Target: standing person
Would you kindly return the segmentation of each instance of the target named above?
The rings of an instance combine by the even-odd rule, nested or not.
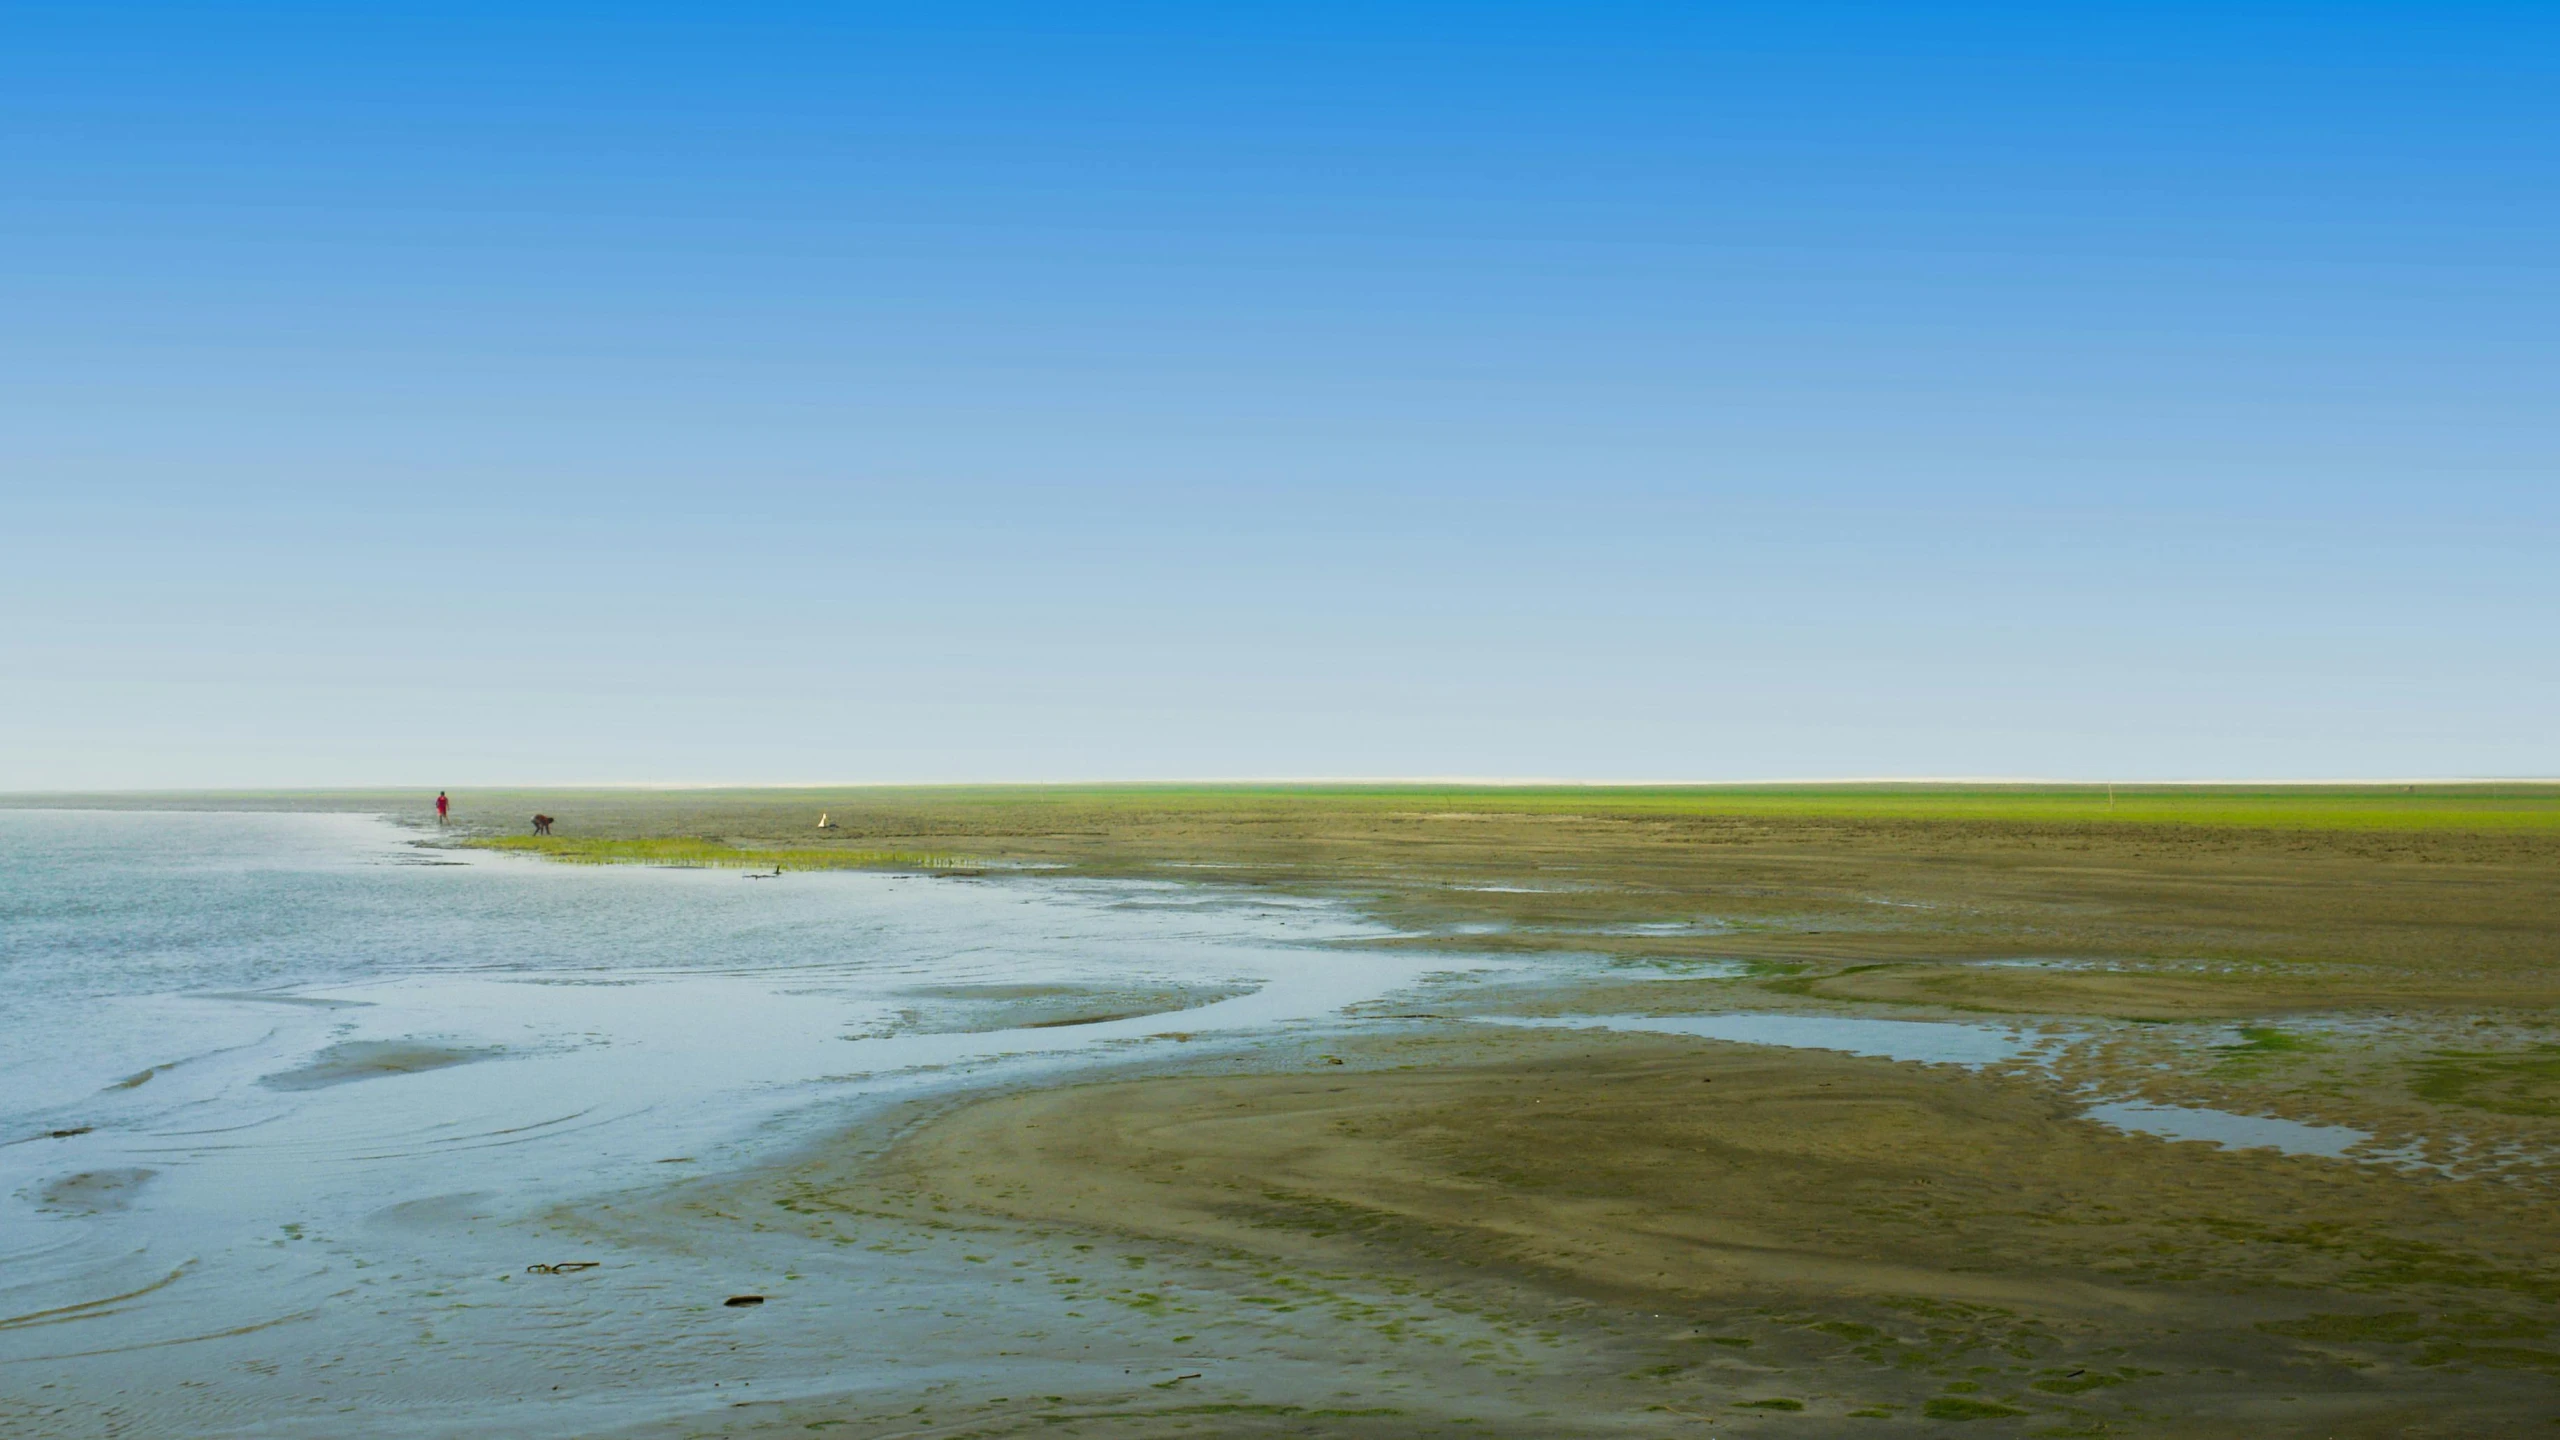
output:
[[[440,827],[447,823],[449,808],[449,799],[445,792],[440,791],[435,802],[435,808]]]

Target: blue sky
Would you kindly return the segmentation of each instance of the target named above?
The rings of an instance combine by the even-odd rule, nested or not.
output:
[[[2516,5],[529,5],[0,7],[0,787],[1441,775],[1642,779],[1984,774],[2138,779],[2559,773],[2560,10]]]

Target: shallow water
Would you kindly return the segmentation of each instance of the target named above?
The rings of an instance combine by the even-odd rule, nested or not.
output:
[[[1903,1061],[1954,1064],[1974,1068],[2031,1058],[2056,1040],[2023,1030],[1982,1024],[1737,1012],[1723,1014],[1658,1016],[1483,1017],[1495,1023],[1543,1027],[1600,1028],[1686,1035],[1738,1043],[1817,1049]],[[2085,1116],[2118,1130],[2180,1141],[2204,1141],[2234,1149],[2272,1149],[2288,1154],[2404,1164],[2404,1156],[2358,1154],[2374,1137],[2353,1127],[2317,1124],[2196,1107],[2113,1100],[2087,1106]]]
[[[2090,1105],[2085,1115],[2117,1129],[2173,1140],[2210,1142],[2232,1149],[2273,1149],[2287,1154],[2342,1158],[2373,1139],[2369,1133],[2352,1127],[2301,1122],[2276,1117],[2254,1116],[2199,1107],[2166,1105],[2137,1101],[2119,1101]]]
[[[433,1407],[545,1391],[550,1329],[592,1366],[630,1366],[623,1403],[644,1406],[650,1385],[685,1385],[695,1309],[614,1292],[611,1270],[527,1295],[522,1263],[559,1258],[545,1217],[582,1198],[771,1155],[899,1097],[1221,1036],[1273,1032],[1397,990],[1434,964],[1325,943],[1384,933],[1329,906],[1224,897],[1162,884],[806,873],[748,883],[735,871],[577,867],[416,847],[409,832],[360,817],[0,811],[0,1400],[64,1402],[0,1414],[11,1433],[83,1433],[108,1397],[158,1433],[288,1430],[276,1406],[336,1399]],[[946,1260],[870,1260],[869,1294],[967,1284]],[[1026,987],[1111,1019],[1007,1023]],[[652,1287],[692,1271],[706,1294],[727,1284],[716,1256],[652,1259]],[[695,1356],[738,1381],[735,1343]],[[798,1341],[784,1341],[768,1362],[789,1370]],[[279,1354],[311,1368],[271,1380]]]
[[[1855,1055],[1976,1067],[2005,1062],[2031,1053],[2041,1041],[2031,1033],[2006,1027],[1948,1022],[1928,1022],[1744,1012],[1661,1016],[1619,1015],[1530,1018],[1483,1017],[1494,1023],[1561,1028],[1599,1028],[1685,1035],[1739,1043],[1832,1050]]]

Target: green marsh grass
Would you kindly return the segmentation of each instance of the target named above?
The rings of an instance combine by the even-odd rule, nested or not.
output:
[[[976,792],[981,801],[1073,802],[1178,816],[1300,804],[1421,816],[1573,814],[1633,818],[1757,818],[2372,831],[2419,830],[2560,831],[2560,786],[2547,783],[2396,785],[2160,785],[2144,786],[1904,783],[1741,786],[1172,785],[1064,786]],[[971,792],[961,789],[945,793],[957,801]]]
[[[2560,1114],[2560,1046],[2542,1045],[2527,1051],[2509,1053],[2444,1051],[2419,1062],[2413,1092],[2422,1099],[2511,1115],[2548,1117]]]
[[[1091,824],[1221,822],[1312,812],[1406,820],[1462,820],[1511,816],[1654,820],[1708,819],[1934,823],[2060,827],[2106,826],[2315,831],[2560,832],[2560,783],[2523,781],[2397,785],[2355,784],[2170,785],[1882,782],[1746,785],[1339,783],[1130,783],[673,792],[663,799],[703,809],[831,809],[846,817],[890,813],[911,824],[1025,823],[1045,814]],[[619,806],[639,797],[598,794],[593,798]]]
[[[647,838],[625,839],[581,837],[517,836],[473,839],[462,843],[475,848],[530,855],[572,864],[625,864],[753,869],[768,867],[804,870],[882,869],[892,870],[949,869],[969,863],[954,856],[940,853],[810,847],[754,847],[701,838]]]

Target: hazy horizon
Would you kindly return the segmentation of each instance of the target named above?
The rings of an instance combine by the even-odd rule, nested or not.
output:
[[[2127,789],[2372,789],[2416,786],[2449,788],[2560,786],[2560,775],[2267,778],[2223,776],[2132,780],[2104,777],[2008,776],[1864,776],[1733,778],[1581,778],[1505,776],[1199,776],[1144,778],[1100,776],[905,781],[865,780],[704,781],[690,780],[600,780],[378,783],[325,786],[194,786],[0,790],[0,798],[296,796],[345,797],[439,792],[610,791],[672,792],[839,791],[918,789],[1302,788],[1571,789],[1798,789],[1885,787]]]

